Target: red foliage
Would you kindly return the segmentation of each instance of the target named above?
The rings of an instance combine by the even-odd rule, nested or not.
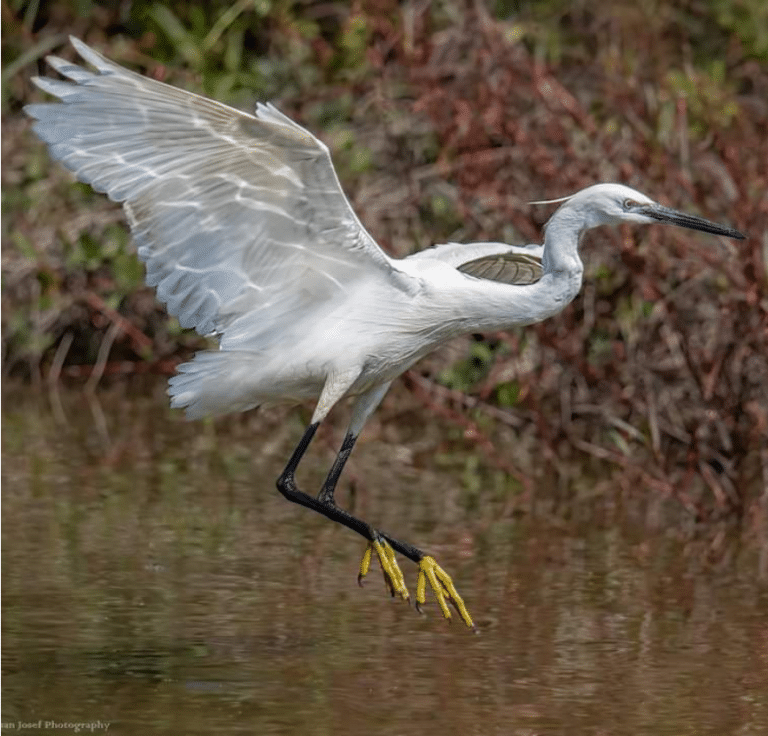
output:
[[[615,462],[621,470],[615,480],[627,489],[654,487],[676,497],[697,519],[756,513],[768,479],[767,419],[768,413],[768,300],[764,253],[768,227],[768,122],[749,112],[765,107],[767,75],[751,62],[743,62],[732,71],[753,94],[738,101],[743,112],[704,141],[692,139],[688,134],[685,97],[677,99],[677,135],[666,140],[652,131],[659,100],[642,92],[655,79],[620,78],[596,61],[579,69],[550,69],[537,61],[522,43],[506,38],[507,26],[473,10],[460,24],[435,36],[424,30],[408,63],[418,111],[428,117],[440,137],[440,164],[461,190],[461,214],[469,214],[481,202],[491,201],[495,211],[477,222],[476,239],[496,239],[504,223],[511,223],[523,238],[539,239],[539,226],[526,213],[525,200],[563,196],[597,181],[619,181],[634,186],[663,202],[733,224],[749,236],[737,246],[669,228],[622,229],[619,238],[607,232],[590,235],[586,291],[559,317],[534,327],[536,346],[522,373],[516,353],[501,361],[524,387],[522,407],[536,416],[536,442],[546,444],[545,458],[572,457],[569,447]],[[477,392],[489,397],[500,370],[498,364]],[[591,269],[605,263],[611,276],[595,281]]]

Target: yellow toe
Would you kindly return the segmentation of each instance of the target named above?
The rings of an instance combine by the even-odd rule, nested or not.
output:
[[[369,542],[361,561],[358,582],[361,586],[370,568],[373,552],[375,552],[381,566],[386,586],[393,597],[398,596],[405,601],[410,601],[410,595],[405,584],[404,576],[397,562],[394,550],[385,540],[380,538]]]
[[[426,601],[426,583],[429,583],[445,618],[450,621],[452,617],[448,604],[453,605],[460,617],[469,628],[475,629],[472,619],[461,597],[455,587],[449,575],[439,566],[434,558],[426,555],[419,563],[419,572],[416,596],[416,606],[419,612]]]

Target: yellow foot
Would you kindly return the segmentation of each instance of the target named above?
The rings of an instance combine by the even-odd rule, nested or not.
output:
[[[394,550],[382,537],[369,542],[360,564],[360,571],[358,577],[358,582],[362,587],[363,581],[369,570],[373,552],[375,551],[379,560],[387,587],[393,598],[398,594],[403,601],[410,601],[410,595],[405,584],[404,577],[396,560]]]
[[[450,577],[437,563],[432,556],[424,556],[419,563],[419,572],[416,597],[416,608],[420,612],[426,601],[426,584],[428,580],[440,606],[445,618],[450,621],[452,617],[447,604],[452,604],[466,625],[476,631],[476,628],[462,598],[458,593]]]

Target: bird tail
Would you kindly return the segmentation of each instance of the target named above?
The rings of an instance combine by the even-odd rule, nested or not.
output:
[[[192,360],[178,366],[176,375],[169,380],[168,394],[171,398],[171,406],[175,408],[185,408],[188,419],[196,419],[209,415],[219,415],[251,409],[270,399],[259,394],[259,385],[264,383],[259,378],[260,356],[254,352],[212,351],[197,352]]]

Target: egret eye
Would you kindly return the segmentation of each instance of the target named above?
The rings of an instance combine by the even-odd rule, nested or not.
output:
[[[638,206],[639,203],[637,201],[630,199],[625,199],[623,203],[624,209],[627,210],[633,209]]]

